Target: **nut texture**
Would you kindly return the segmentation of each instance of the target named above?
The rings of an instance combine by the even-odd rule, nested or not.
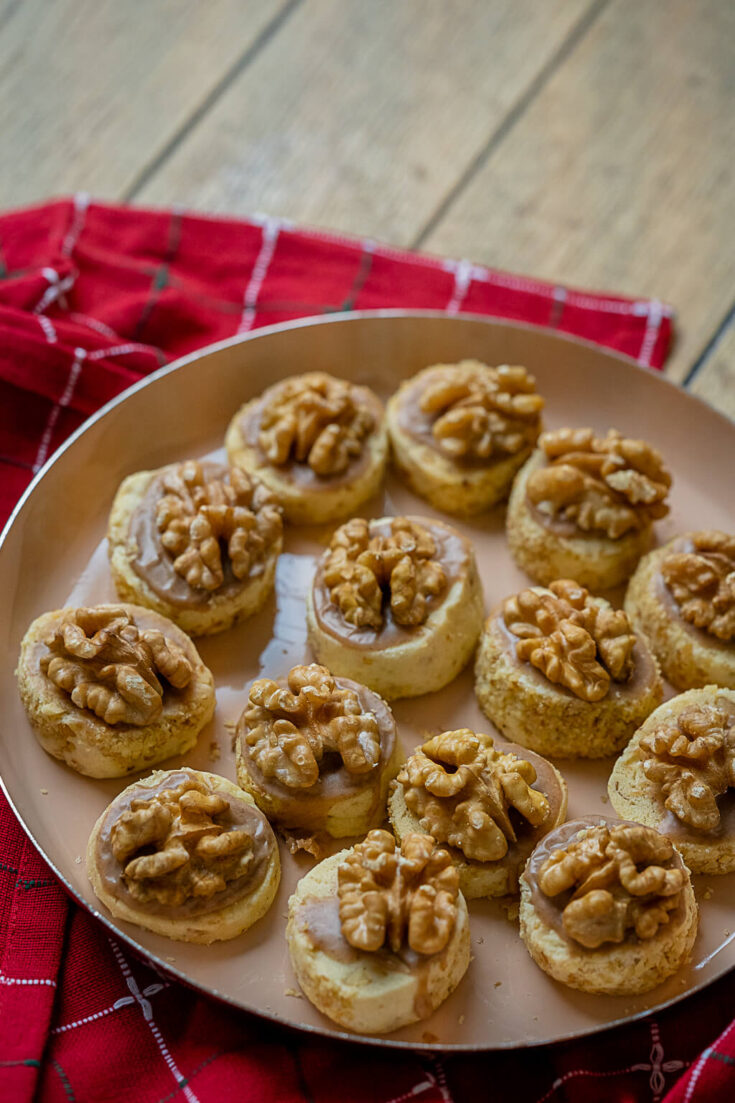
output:
[[[163,707],[164,688],[161,677],[178,690],[188,686],[193,674],[191,664],[179,646],[158,631],[151,629],[140,631],[127,611],[121,606],[70,609],[52,634],[44,640],[51,653],[40,659],[40,670],[57,686],[69,694],[73,703],[80,708],[87,708],[108,724],[148,725],[159,717]]]
[[[565,848],[553,851],[538,872],[538,886],[546,896],[555,897],[563,893],[569,896],[562,913],[563,928],[571,939],[592,950],[606,942],[621,943],[630,929],[642,940],[653,938],[661,926],[669,922],[671,913],[679,904],[687,878],[684,869],[668,867],[675,854],[671,841],[649,828],[635,825],[603,825],[588,827]]]
[[[468,729],[445,732],[431,739],[408,758],[396,780],[404,787],[406,805],[433,838],[459,848],[467,858],[479,861],[496,861],[507,855],[509,842],[517,841],[517,835],[509,814],[512,807],[533,827],[540,826],[549,814],[549,802],[543,794],[531,788],[536,776],[534,765],[512,754],[505,754],[495,749],[491,736],[476,734]]]
[[[661,724],[640,740],[640,754],[644,756],[643,769],[646,776],[659,786],[666,807],[681,821],[700,831],[714,831],[721,824],[717,798],[735,785],[735,715],[715,705],[692,705]]]
[[[644,441],[625,438],[617,431],[611,429],[604,438],[596,437],[591,429],[562,429],[540,435],[539,444],[546,456],[547,464],[533,472],[528,481],[527,494],[530,501],[540,513],[553,519],[571,522],[584,531],[600,531],[615,540],[631,530],[640,530],[668,513],[667,494],[672,480],[659,453]]]
[[[620,610],[615,610],[603,599],[592,599],[586,589],[569,579],[552,582],[548,590],[527,589],[507,599],[501,608],[506,628],[520,639],[515,648],[518,658],[535,666],[552,682],[565,686],[578,697],[589,702],[602,700],[609,692],[611,681],[624,682],[633,672],[635,638],[626,614]]]
[[[354,388],[349,383],[320,372],[313,372],[289,379],[275,389],[275,394],[262,410],[258,442],[270,463],[280,467],[293,460],[307,464],[317,475],[326,477],[340,474],[346,470],[351,461],[362,454],[365,439],[375,426],[374,414],[356,401]]]
[[[273,777],[291,789],[306,789],[318,782],[321,763],[326,752],[334,752],[340,755],[345,768],[353,775],[366,774],[378,766],[381,750],[378,720],[372,712],[364,711],[355,690],[338,687],[331,673],[323,666],[313,664],[294,667],[289,673],[287,689],[268,678],[253,682],[244,714],[245,738],[254,761],[265,777]]]
[[[191,898],[208,898],[225,889],[229,883],[248,874],[253,862],[253,839],[243,827],[226,826],[218,821],[229,811],[230,803],[221,792],[212,792],[200,781],[191,778],[172,789],[166,789],[152,797],[135,799],[113,825],[110,834],[113,856],[123,867],[123,881],[130,894],[141,904],[156,903],[176,908]]]
[[[693,534],[694,551],[666,555],[661,566],[662,576],[679,607],[682,617],[688,622],[723,641],[735,640],[735,537],[718,531],[705,531]]]
[[[282,532],[281,514],[270,491],[240,468],[232,467],[226,477],[206,479],[201,463],[192,460],[181,464],[164,475],[162,481],[163,493],[156,505],[156,522],[163,546],[173,559],[173,568],[193,589],[214,592],[225,582],[225,555],[228,559],[235,579],[245,581],[269,554]]]
[[[467,360],[455,365],[442,365],[432,370],[432,381],[423,393],[420,402],[421,412],[436,416],[432,426],[432,434],[441,451],[452,459],[488,460],[498,455],[512,455],[533,445],[538,436],[543,399],[535,392],[535,379],[522,366],[489,367],[477,361]]]
[[[398,625],[414,627],[423,623],[429,615],[428,600],[443,593],[446,587],[446,575],[440,563],[436,561],[437,549],[431,533],[422,526],[399,516],[391,521],[389,536],[377,535],[371,537],[369,522],[358,517],[336,529],[324,560],[324,580],[332,602],[337,605],[346,621],[357,627],[381,628],[384,621],[383,605],[384,593],[388,597],[393,618]]]
[[[448,945],[456,920],[460,877],[447,851],[436,847],[432,836],[416,834],[406,836],[399,849],[393,836],[385,830],[373,830],[348,855],[338,872],[339,911],[343,935],[352,946],[364,951],[378,951],[385,943],[396,954],[406,940],[411,950],[426,955],[438,953]]]

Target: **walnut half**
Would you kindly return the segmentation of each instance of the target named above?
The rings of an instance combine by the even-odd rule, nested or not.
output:
[[[225,795],[192,778],[149,797],[136,798],[112,826],[110,836],[113,855],[123,868],[123,882],[134,899],[143,905],[155,902],[170,907],[179,907],[191,898],[206,899],[225,889],[229,883],[249,873],[254,859],[252,837],[243,827],[233,827],[226,822],[230,804]]]
[[[271,492],[241,469],[232,466],[226,475],[207,478],[201,463],[192,460],[179,465],[164,475],[162,481],[162,494],[156,505],[156,522],[162,545],[173,559],[173,568],[192,588],[209,592],[216,591],[225,581],[226,556],[235,579],[243,581],[249,578],[272,550],[282,533],[281,513]]]
[[[331,600],[339,609],[347,622],[357,627],[381,628],[384,621],[383,604],[387,596],[394,621],[401,626],[416,626],[424,623],[429,614],[429,601],[444,592],[447,583],[445,573],[437,558],[436,542],[428,529],[404,517],[391,519],[388,535],[371,534],[370,523],[364,519],[356,518],[341,526],[334,534],[324,558],[323,575]]]
[[[437,840],[459,848],[467,858],[479,861],[498,861],[507,854],[509,841],[516,842],[517,835],[510,816],[511,808],[533,827],[540,826],[549,815],[549,802],[543,794],[531,788],[537,776],[533,765],[511,753],[502,753],[496,749],[490,736],[477,734],[467,729],[446,732],[431,739],[410,756],[396,779],[404,787],[406,806],[418,818],[422,828]]]
[[[657,451],[645,441],[626,438],[612,428],[604,438],[596,437],[591,429],[562,429],[540,435],[539,444],[546,457],[546,465],[534,471],[528,479],[527,490],[528,499],[544,516],[574,523],[583,531],[599,531],[614,539],[644,527],[668,514],[667,494],[671,484],[671,477]]]
[[[375,416],[356,397],[355,388],[349,383],[320,372],[313,372],[286,380],[272,389],[270,400],[263,406],[258,442],[270,463],[280,467],[292,460],[306,464],[319,476],[326,477],[340,474],[346,470],[352,460],[361,455],[366,438],[375,426]]]
[[[414,952],[426,955],[439,953],[447,946],[456,922],[460,878],[447,851],[436,846],[433,837],[418,834],[408,835],[399,848],[393,836],[385,830],[374,830],[350,852],[338,871],[339,912],[343,935],[352,946],[363,951],[377,951],[386,944],[396,954],[405,941]]]
[[[274,777],[289,788],[304,789],[313,786],[319,779],[320,765],[326,752],[338,753],[347,771],[355,775],[368,773],[379,765],[381,750],[378,720],[372,712],[364,711],[356,692],[348,688],[340,688],[328,670],[317,664],[295,666],[289,673],[286,687],[271,679],[261,679],[252,684],[243,718],[245,739],[253,759],[265,777]]]
[[[452,459],[488,460],[497,456],[513,455],[525,449],[530,449],[538,437],[543,399],[535,392],[535,380],[524,367],[503,365],[495,368],[470,359],[455,365],[438,365],[430,370],[431,380],[421,396],[420,407],[423,412],[435,416],[431,431],[441,451]]]
[[[720,812],[716,799],[735,785],[735,713],[714,705],[692,705],[660,724],[640,740],[639,752],[643,757],[644,774],[659,787],[665,806],[681,821],[700,831],[714,831],[720,826]]]
[[[567,894],[569,900],[563,908],[562,922],[568,937],[592,950],[606,942],[621,943],[630,929],[642,940],[653,938],[660,926],[669,922],[671,913],[679,904],[686,879],[684,869],[672,867],[675,852],[670,840],[649,828],[637,825],[606,824],[585,828],[566,847],[554,850],[538,871],[538,886],[545,895],[551,897]]]
[[[735,641],[735,537],[719,531],[704,531],[693,534],[693,551],[667,554],[661,565],[662,576],[678,605],[683,619],[723,641]]]
[[[612,681],[625,682],[633,672],[635,638],[625,612],[613,609],[606,600],[592,598],[585,588],[570,580],[557,580],[546,590],[529,588],[503,602],[502,613],[507,629],[520,639],[515,647],[518,658],[535,666],[552,682],[565,686],[581,699],[590,702],[599,701],[607,695]]]
[[[164,692],[163,679],[176,689],[187,687],[193,675],[191,664],[178,645],[156,630],[140,630],[124,606],[107,605],[67,610],[60,624],[44,641],[51,654],[41,657],[40,669],[53,683],[70,695],[72,702],[80,708],[87,708],[111,726],[118,723],[144,726],[156,720],[162,712]]]

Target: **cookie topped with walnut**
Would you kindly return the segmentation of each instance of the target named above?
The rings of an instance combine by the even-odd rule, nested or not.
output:
[[[600,758],[622,749],[642,722],[662,700],[663,687],[656,661],[643,637],[635,634],[626,614],[570,579],[561,579],[546,587],[532,587],[506,598],[488,618],[480,640],[475,669],[475,689],[480,706],[506,738],[547,756]]]
[[[464,360],[455,364],[435,364],[405,381],[387,404],[387,421],[396,469],[412,490],[439,509],[460,516],[481,513],[505,497],[515,474],[531,453],[540,431],[544,400],[536,391],[535,379],[524,367],[504,365],[492,367],[475,360]]]
[[[283,379],[243,405],[235,414],[227,430],[225,443],[230,462],[262,480],[276,496],[288,521],[295,524],[315,524],[347,518],[380,489],[389,450],[382,403],[370,389],[319,371]]]
[[[215,634],[260,611],[273,590],[277,560],[282,548],[282,515],[274,495],[260,482],[240,469],[207,461],[189,460],[154,470],[135,473],[124,480],[115,497],[109,520],[108,547],[112,577],[120,598],[142,604],[171,619],[192,636]]]
[[[17,671],[19,692],[31,724],[44,750],[83,774],[93,777],[121,777],[192,749],[200,732],[213,715],[215,705],[213,679],[190,638],[173,623],[149,609],[129,604],[105,604],[88,607],[62,609],[40,615],[30,626],[22,642]]]
[[[418,695],[439,689],[453,679],[470,659],[481,627],[483,611],[482,591],[472,546],[464,536],[447,524],[423,517],[401,516],[371,520],[356,517],[336,530],[317,566],[306,606],[309,641],[317,659],[335,673],[361,682],[388,699]]]
[[[638,823],[606,821],[600,817],[589,817],[565,824],[544,837],[531,855],[521,880],[520,930],[527,949],[538,965],[559,982],[583,991],[616,995],[631,995],[649,991],[679,970],[689,957],[697,932],[698,912],[689,872],[677,848],[661,833]]]
[[[625,608],[637,628],[646,635],[660,663],[665,677],[680,691],[714,684],[735,690],[735,535],[714,529],[686,533],[645,556],[631,579],[625,598]]]
[[[541,434],[538,446],[515,480],[508,508],[507,529],[510,550],[516,562],[532,579],[545,585],[558,578],[571,577],[596,592],[614,587],[627,579],[651,544],[654,522],[668,515],[668,495],[672,480],[663,458],[649,442],[626,437],[615,428],[600,437],[591,429],[565,428]]]

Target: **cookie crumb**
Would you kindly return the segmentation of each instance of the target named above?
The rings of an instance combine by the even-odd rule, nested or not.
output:
[[[460,1026],[464,1024],[465,1020],[465,1016],[466,1015],[462,1014],[458,1017],[458,1023]]]
[[[609,799],[607,795],[603,794],[604,795],[601,795],[600,799],[603,804],[607,804]]]
[[[706,900],[712,899],[711,898],[713,894],[713,893],[712,889],[708,887],[704,892],[702,897]]]
[[[211,761],[216,762],[221,757],[221,753],[218,741],[216,740],[211,740],[209,747],[209,757]]]
[[[497,988],[501,986],[502,986],[502,981],[497,981],[494,983],[494,987]]]
[[[300,991],[293,988],[289,988],[284,990],[284,995],[294,998],[301,999],[303,998],[303,994]]]
[[[422,1035],[422,1041],[428,1044],[434,1044],[440,1041],[439,1036],[429,1031],[425,1031]]]
[[[82,857],[81,855],[77,855],[74,860],[76,864],[81,864],[82,862]]]
[[[165,960],[171,963],[174,963],[177,959],[173,956],[166,956]]]
[[[46,788],[41,788],[39,792],[43,795],[48,795],[48,789]]]

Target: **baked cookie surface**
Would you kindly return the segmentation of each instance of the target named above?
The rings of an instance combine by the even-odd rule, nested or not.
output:
[[[87,849],[87,872],[97,897],[115,917],[177,940],[207,944],[233,938],[245,931],[267,912],[276,894],[280,878],[280,862],[277,842],[269,825],[250,797],[227,779],[211,773],[184,768],[172,771],[159,771],[128,786],[100,816],[92,832]]]
[[[617,430],[609,430],[605,437],[596,437],[591,429],[562,429],[540,435],[539,445],[515,479],[507,513],[508,546],[515,561],[533,580],[546,585],[558,578],[571,578],[594,591],[611,589],[627,579],[651,544],[654,521],[668,514],[667,496],[672,480],[658,452],[646,442],[623,437]]]
[[[193,747],[201,730],[213,715],[215,704],[213,678],[188,636],[160,614],[131,603],[56,610],[42,615],[31,624],[23,639],[16,673],[20,695],[32,727],[45,751],[90,777],[117,777],[143,770],[175,754],[182,754]]]
[[[630,581],[625,598],[625,609],[638,631],[646,635],[666,678],[679,690],[702,687],[712,683],[735,690],[735,536],[719,531],[699,531],[685,534],[644,556]]]
[[[635,637],[624,611],[616,610],[604,599],[591,596],[586,589],[569,580],[557,580],[547,589],[536,586],[506,599],[488,618],[481,637],[475,665],[475,689],[480,707],[506,738],[550,757],[600,758],[619,751],[663,698],[663,687],[656,661],[643,637]]]
[[[521,880],[520,930],[523,941],[535,962],[557,981],[587,992],[614,995],[632,995],[649,991],[677,972],[688,959],[697,933],[698,911],[689,873],[679,853],[667,838],[640,824],[608,822],[597,816],[568,822],[546,836],[531,855]]]
[[[330,545],[318,563],[307,604],[308,639],[317,659],[335,673],[362,683],[388,699],[415,696],[436,690],[450,682],[470,660],[481,627],[483,612],[482,590],[471,545],[457,530],[441,522],[419,517],[384,517],[377,520],[352,519],[334,533]]]
[[[397,771],[401,755],[394,718],[386,703],[374,692],[346,678],[333,677],[325,667],[314,664],[294,667],[283,680],[259,679],[250,688],[248,702],[238,722],[235,745],[238,784],[249,793],[271,821],[287,829],[299,829],[308,835],[323,832],[337,838],[364,834],[383,820],[389,783]]]
[[[685,692],[658,707],[640,728],[615,764],[608,785],[609,799],[619,816],[656,829],[674,842],[692,873],[720,874],[735,871],[735,691],[710,686]]]
[[[387,463],[388,443],[382,403],[370,389],[320,372],[312,372],[282,380],[242,406],[230,422],[225,441],[229,462],[256,476],[274,493],[288,521],[295,524],[317,524],[346,518],[379,490]]]
[[[479,513],[505,498],[515,474],[529,456],[540,431],[543,400],[535,391],[535,380],[523,367],[503,365],[493,368],[473,359],[453,364],[439,364],[428,367],[403,383],[387,404],[386,415],[394,465],[409,488],[439,509],[462,517]]]
[[[210,462],[192,460],[151,471],[139,472],[124,479],[113,502],[108,531],[108,548],[112,575],[119,597],[155,609],[194,637],[220,632],[261,610],[273,590],[277,560],[282,548],[282,517],[272,492],[242,470]]]
[[[399,842],[409,834],[425,831],[447,848],[460,875],[460,888],[466,899],[502,896],[518,891],[518,879],[527,859],[541,837],[566,819],[567,787],[562,775],[544,758],[513,744],[495,743],[491,737],[464,729],[443,733],[430,739],[415,751],[402,766],[392,789],[388,804],[390,820]]]
[[[458,874],[445,850],[436,847],[433,839],[425,835],[409,835],[399,847],[387,831],[371,831],[362,843],[322,861],[301,880],[289,901],[287,939],[292,966],[304,994],[321,1012],[342,1026],[366,1034],[387,1033],[429,1016],[458,985],[470,963],[470,935],[466,903],[458,887]]]

